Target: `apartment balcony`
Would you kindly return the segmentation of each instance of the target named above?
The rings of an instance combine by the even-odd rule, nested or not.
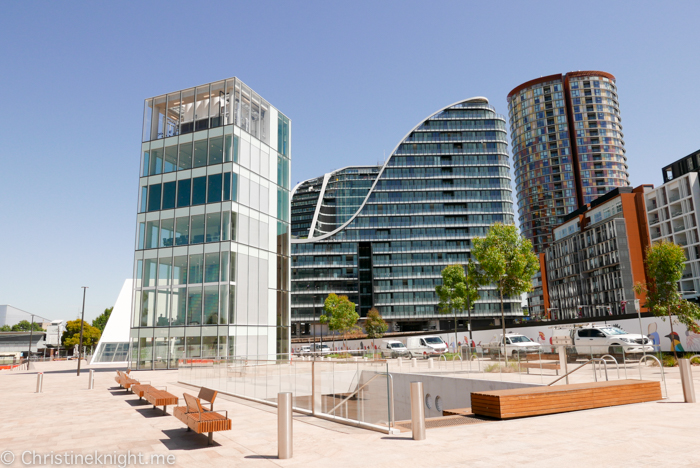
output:
[[[684,224],[675,224],[673,230],[674,228],[674,233],[677,232],[679,232],[685,230],[686,228]]]
[[[660,221],[660,219],[657,215],[649,220],[649,224],[651,225],[655,225],[659,223]]]
[[[648,200],[646,204],[647,208],[647,211],[652,211],[658,208],[658,207],[657,203],[655,199],[651,200]]]

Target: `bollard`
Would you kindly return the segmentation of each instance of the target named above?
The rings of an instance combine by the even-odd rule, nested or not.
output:
[[[686,403],[695,403],[696,399],[692,374],[691,363],[689,359],[678,359],[682,386],[683,389],[684,399]]]
[[[425,431],[425,422],[423,387],[423,382],[410,382],[410,395],[412,430],[413,438],[415,440],[423,440],[426,438]]]
[[[34,393],[42,393],[43,383],[43,373],[41,372],[37,374],[37,379],[36,392]]]
[[[416,358],[412,358],[411,361],[411,367],[417,367],[417,360]]]
[[[403,359],[402,357],[398,357],[397,361],[398,365],[398,368],[401,369],[402,367],[402,363]]]
[[[562,345],[557,347],[559,356],[560,368],[566,376],[567,373],[568,374],[567,363],[566,348],[566,347]],[[567,375],[565,379],[566,379],[566,383],[568,386],[569,382],[569,378]]]
[[[293,446],[292,407],[292,392],[280,392],[278,395],[278,459],[287,459],[292,458]]]
[[[434,368],[434,362],[433,358],[429,358],[428,360],[429,364],[429,368],[432,369]]]
[[[94,389],[94,370],[91,369],[89,372],[89,382],[88,389]]]

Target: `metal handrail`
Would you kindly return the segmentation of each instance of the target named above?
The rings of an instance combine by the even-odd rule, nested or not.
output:
[[[605,360],[606,357],[612,359],[616,365],[617,373],[617,377],[619,381],[620,377],[619,365],[618,361],[611,355],[607,354],[602,356],[599,358]]]
[[[366,383],[357,389],[345,398],[339,403],[337,405],[327,412],[329,414],[333,413],[335,410],[352,397],[367,386],[376,378],[381,375],[387,375],[385,374],[380,374],[378,373],[367,381]]]
[[[664,388],[666,396],[665,398],[668,398],[667,383],[666,385],[665,375],[662,363],[659,359],[652,355],[644,355],[639,361],[640,370],[642,362],[645,362],[647,358],[650,358],[655,360],[658,364],[661,370],[661,374],[662,380],[664,384]]]
[[[604,365],[606,376],[606,380],[608,380],[607,371],[607,366],[606,361],[600,358],[592,358],[590,359],[571,371],[561,376],[547,385],[550,386],[566,377],[575,372],[583,367],[587,364],[594,362],[602,362]],[[597,374],[594,373],[597,383]],[[595,367],[594,370],[595,372]]]

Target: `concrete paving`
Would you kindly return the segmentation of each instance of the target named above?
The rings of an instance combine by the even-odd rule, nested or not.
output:
[[[4,410],[0,419],[0,463],[8,459],[2,452],[9,450],[17,457],[10,466],[22,466],[22,452],[29,451],[38,454],[110,454],[141,453],[149,463],[152,454],[174,455],[174,466],[201,467],[253,466],[356,467],[474,466],[478,467],[525,466],[551,467],[568,466],[700,466],[700,460],[695,450],[700,417],[700,404],[684,404],[677,368],[668,370],[669,399],[662,401],[515,420],[433,429],[428,430],[426,441],[413,441],[408,433],[389,435],[338,424],[303,415],[294,415],[294,458],[287,460],[277,460],[277,424],[275,408],[231,397],[219,396],[214,408],[228,410],[233,422],[233,430],[214,434],[215,445],[207,446],[206,436],[187,432],[182,423],[171,415],[165,416],[137,397],[118,388],[114,380],[115,370],[95,366],[95,389],[88,390],[88,366],[76,378],[75,361],[38,363],[34,371],[0,371],[0,391]],[[166,386],[171,393],[181,396],[183,392],[196,393],[196,389],[177,383],[177,371],[134,372],[136,379]],[[43,393],[35,393],[37,371],[44,371]],[[695,367],[695,386],[700,394],[700,369]]]

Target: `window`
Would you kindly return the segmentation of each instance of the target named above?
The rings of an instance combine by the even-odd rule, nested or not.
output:
[[[174,146],[169,146],[165,148],[164,164],[163,171],[165,173],[172,172],[177,169],[177,145],[172,145]]]
[[[190,230],[191,234],[190,241],[191,244],[198,244],[204,242],[204,221],[205,215],[195,215],[191,217],[191,225]]]
[[[141,189],[140,201],[139,212],[141,213],[146,211],[147,207],[148,187],[146,186],[142,186]]]
[[[143,163],[142,170],[142,177],[148,176],[149,174],[149,151],[145,151],[144,150],[142,159]]]
[[[161,202],[161,184],[155,184],[149,186],[148,208],[148,212],[160,210]]]
[[[177,207],[186,207],[190,205],[191,189],[191,179],[186,179],[178,181],[177,200]]]
[[[174,257],[173,262],[173,285],[182,285],[187,283],[187,269],[188,267],[187,262],[188,258],[186,255]]]
[[[187,245],[189,242],[189,216],[177,218],[176,222],[175,235],[175,245]]]
[[[223,137],[217,137],[209,139],[209,165],[215,164],[219,164],[223,162]]]
[[[159,221],[148,221],[146,224],[146,243],[145,248],[147,249],[158,248],[159,225]]]
[[[209,253],[205,254],[205,275],[204,282],[208,283],[213,282],[219,282],[219,272],[220,268],[219,259],[219,253],[217,252],[215,253]]]
[[[210,213],[206,215],[206,242],[218,242],[220,239],[221,217],[220,211],[215,213]]]
[[[159,247],[170,247],[173,245],[174,229],[174,219],[165,219],[161,221],[161,231],[159,241]]]
[[[207,140],[200,140],[194,142],[194,161],[193,167],[201,167],[206,166],[207,162]]]
[[[222,174],[213,174],[208,176],[208,184],[207,203],[214,203],[222,201]]]
[[[203,176],[192,179],[192,205],[198,205],[206,203],[206,176]]]
[[[163,193],[162,208],[163,210],[175,208],[176,202],[176,182],[172,181],[163,184]]]
[[[157,149],[152,149],[151,152],[150,162],[150,166],[149,175],[157,175],[162,173],[163,165],[163,151],[162,147]]]
[[[187,142],[179,144],[179,151],[178,170],[183,170],[192,168],[192,142]]]
[[[231,173],[228,172],[223,174],[223,201],[227,201],[231,200]]]
[[[203,282],[203,254],[190,254],[189,257],[189,275],[188,284],[197,284]]]

